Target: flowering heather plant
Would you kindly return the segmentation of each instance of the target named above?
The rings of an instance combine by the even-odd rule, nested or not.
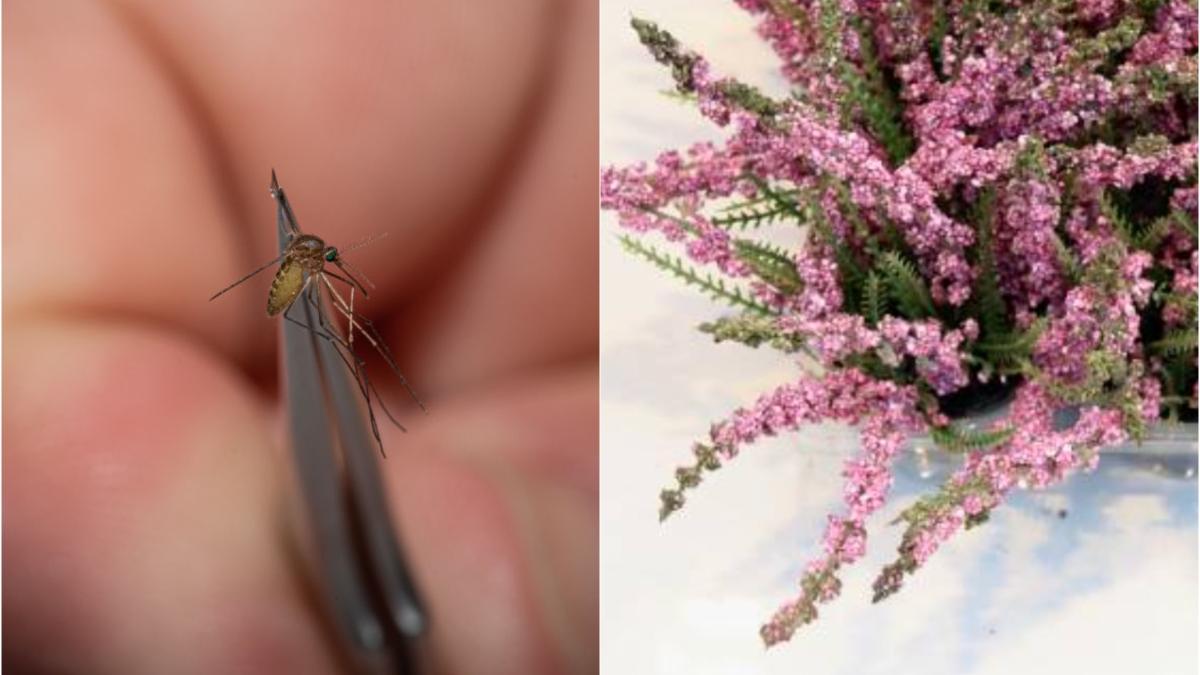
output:
[[[661,498],[662,519],[682,507],[688,492],[755,440],[831,419],[861,426],[861,451],[845,463],[844,509],[829,518],[820,554],[805,567],[798,596],[782,606],[760,631],[767,646],[787,640],[842,590],[838,571],[865,555],[867,518],[885,503],[893,461],[911,435],[926,434],[947,451],[963,453],[963,464],[943,485],[899,514],[905,528],[898,554],[873,583],[875,600],[890,596],[952,535],[984,522],[1014,488],[1051,486],[1078,468],[1093,469],[1103,448],[1142,436],[1159,418],[1195,418],[1197,403],[1197,11],[1194,0],[889,0],[737,0],[759,19],[758,32],[779,55],[792,95],[782,101],[715,72],[708,62],[652,23],[634,18],[632,27],[656,60],[669,68],[678,94],[697,103],[701,115],[730,130],[725,142],[663,152],[656,161],[602,172],[602,207],[618,212],[626,248],[739,310],[700,327],[714,337],[798,354],[799,377],[716,423]],[[977,430],[959,420],[980,406],[1011,399],[1008,415]],[[800,227],[805,243],[793,252],[767,242],[759,230]],[[683,248],[690,262],[645,242],[652,232]]]

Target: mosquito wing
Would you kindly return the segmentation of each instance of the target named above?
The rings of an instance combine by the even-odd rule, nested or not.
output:
[[[272,283],[268,299],[267,311],[269,316],[275,316],[292,304],[303,288],[303,267],[297,260],[287,259],[276,274]]]

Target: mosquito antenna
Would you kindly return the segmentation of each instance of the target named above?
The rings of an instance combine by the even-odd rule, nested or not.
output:
[[[344,259],[340,254],[338,258],[335,262],[349,275],[353,276],[356,280],[361,279],[368,286],[373,289],[377,287],[370,280],[367,275]],[[349,246],[341,251],[342,254],[356,250],[384,237],[388,236],[388,232],[384,231],[367,237]],[[358,284],[360,289],[365,293],[365,289],[362,289],[362,284]]]
[[[281,255],[264,264],[258,268],[242,277],[230,285],[226,287],[210,297],[210,302],[221,295],[246,281],[268,268],[276,264],[282,260],[285,255]]]
[[[388,232],[384,231],[373,235],[370,235],[342,250],[343,253],[353,251],[363,247],[378,240],[388,236]]]

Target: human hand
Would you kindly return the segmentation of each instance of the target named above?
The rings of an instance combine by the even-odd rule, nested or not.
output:
[[[341,666],[288,537],[289,470],[274,376],[277,325],[264,315],[268,273],[209,305],[206,297],[275,254],[274,207],[265,188],[275,166],[304,229],[342,246],[385,230],[390,236],[351,254],[379,288],[358,306],[382,329],[406,374],[433,409],[427,418],[407,414],[408,435],[381,426],[390,457],[381,464],[408,555],[433,619],[432,645],[439,670],[464,673],[592,671],[597,659],[597,307],[594,196],[596,106],[595,14],[581,5],[530,2],[382,5],[368,16],[331,3],[128,4],[8,2],[4,7],[4,568],[4,665],[22,672],[332,672]],[[405,395],[381,369],[373,379],[394,406]]]

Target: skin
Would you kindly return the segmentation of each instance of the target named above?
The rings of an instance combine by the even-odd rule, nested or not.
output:
[[[593,672],[597,662],[597,269],[594,189],[597,127],[595,11],[581,3],[523,0],[501,3],[386,3],[355,13],[334,2],[115,3],[14,1],[3,4],[3,322],[3,666],[25,673],[325,673],[345,670],[294,537],[297,515],[276,384],[277,323],[264,314],[270,271],[209,304],[207,296],[275,255],[274,205],[267,193],[270,168],[276,168],[303,228],[342,248],[383,230],[390,236],[347,255],[379,288],[356,307],[374,320],[432,412],[400,411],[411,432],[382,427],[390,458],[381,463],[398,527],[434,620],[429,649],[439,673]],[[395,409],[403,409],[405,394],[372,356],[373,377]]]

